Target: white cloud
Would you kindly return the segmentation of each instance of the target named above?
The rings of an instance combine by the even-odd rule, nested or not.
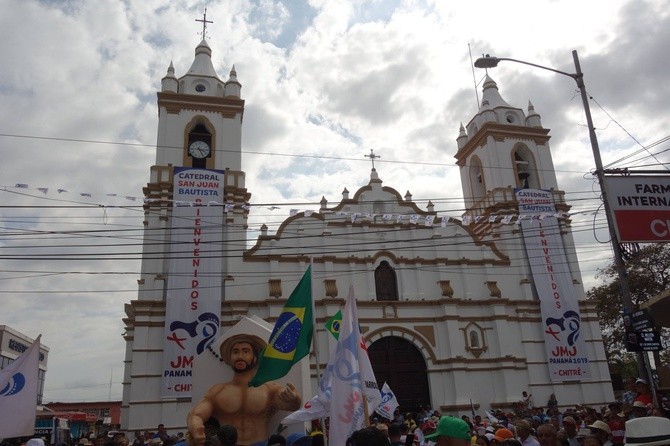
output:
[[[345,187],[352,193],[369,181],[369,149],[382,157],[375,163],[381,179],[404,195],[408,189],[422,208],[430,198],[437,210],[458,215],[462,207],[459,174],[454,162],[459,123],[467,123],[476,111],[474,82],[481,80],[485,72],[469,68],[468,43],[475,58],[483,53],[526,60],[573,72],[572,49],[578,49],[589,93],[619,123],[646,145],[667,135],[665,105],[670,98],[667,51],[669,13],[663,1],[614,1],[610,2],[538,1],[466,3],[423,1],[276,2],[235,0],[208,2],[207,18],[214,21],[207,29],[215,67],[223,79],[235,63],[246,103],[243,140],[243,166],[253,203],[284,205],[280,210],[253,209],[251,227],[266,223],[275,231],[291,207],[317,210],[322,196],[337,204]],[[0,16],[0,56],[0,142],[4,156],[0,169],[1,187],[27,182],[35,199],[0,190],[5,205],[31,208],[0,208],[0,275],[3,322],[34,337],[40,332],[52,350],[47,377],[47,400],[106,399],[110,390],[108,380],[113,367],[112,398],[119,398],[124,345],[122,334],[123,303],[134,299],[142,230],[141,204],[122,197],[141,196],[153,160],[157,120],[155,93],[172,60],[179,77],[189,68],[198,41],[204,1],[48,2],[9,0]],[[591,179],[582,179],[593,165],[581,102],[572,79],[517,64],[505,63],[489,71],[507,102],[525,108],[530,98],[552,136],[550,143],[560,183],[576,209],[593,210],[598,206]],[[640,147],[596,105],[591,104],[606,164]],[[573,219],[586,287],[608,253],[591,234],[592,215]],[[74,261],[63,254],[95,252],[74,244],[128,246],[99,246],[98,254],[117,252],[124,259]],[[8,260],[7,255],[28,253],[21,245],[36,246],[66,259]],[[37,206],[66,204],[57,200],[90,203],[92,208],[49,209]],[[16,230],[70,231],[62,234],[19,235]],[[84,238],[70,232],[102,230]],[[59,272],[56,276],[33,274],[25,271]],[[125,144],[98,144],[79,140],[105,141]],[[657,153],[669,148],[667,142],[653,149]],[[48,195],[36,191],[36,187],[49,187]]]

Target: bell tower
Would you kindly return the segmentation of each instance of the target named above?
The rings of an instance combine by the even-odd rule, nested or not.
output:
[[[500,223],[504,217],[513,218],[519,213],[514,189],[523,188],[551,190],[557,212],[567,212],[571,207],[565,203],[564,191],[559,190],[549,145],[549,129],[542,127],[541,118],[530,101],[526,114],[522,109],[508,104],[501,96],[496,82],[486,74],[483,86],[482,100],[478,112],[465,127],[461,124],[457,138],[458,150],[455,156],[460,172],[465,207],[464,220],[473,223],[472,230],[482,239],[501,239],[502,233],[511,230]],[[569,220],[564,218],[564,224],[569,225]],[[568,245],[575,245],[570,239]]]
[[[156,162],[158,166],[172,165],[224,170],[241,171],[241,129],[244,110],[244,100],[240,99],[241,86],[237,79],[237,73],[233,67],[226,82],[220,81],[214,69],[211,58],[212,51],[204,38],[196,48],[194,61],[188,71],[180,78],[175,77],[175,66],[171,63],[161,83],[161,90],[158,94],[159,119]]]
[[[527,115],[522,109],[511,106],[500,95],[497,84],[487,75],[484,82],[482,100],[479,111],[465,127],[461,125],[458,138],[458,151],[455,157],[460,168],[461,179],[466,209],[474,207],[480,208],[484,201],[491,203],[497,201],[500,190],[517,188],[556,189],[557,183],[548,143],[549,139],[549,130],[542,127],[540,116],[535,111],[533,105],[529,102]]]
[[[245,189],[245,176],[241,164],[241,136],[245,102],[241,97],[241,87],[234,65],[226,81],[219,79],[212,62],[212,51],[204,37],[197,46],[192,64],[181,77],[177,77],[174,65],[170,63],[157,94],[158,121],[155,165],[150,166],[150,178],[144,189],[144,241],[137,299],[126,305],[126,362],[122,417],[122,424],[130,430],[163,423],[167,426],[182,426],[191,404],[193,358],[202,353],[221,328],[221,304],[226,298],[226,282],[230,277],[232,257],[222,254],[240,248],[240,236],[246,229],[251,194]],[[145,404],[155,408],[147,412]]]

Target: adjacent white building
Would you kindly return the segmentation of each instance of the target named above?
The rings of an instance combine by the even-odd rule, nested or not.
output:
[[[28,350],[35,340],[20,332],[6,325],[0,325],[0,371],[13,362],[27,350]],[[38,376],[38,388],[37,403],[42,404],[44,389],[44,385],[47,368],[49,349],[46,345],[40,344]]]
[[[595,307],[586,301],[567,214],[570,207],[557,183],[548,142],[549,133],[530,103],[527,111],[504,102],[493,79],[485,79],[480,110],[459,133],[453,151],[460,169],[466,212],[459,221],[438,215],[430,202],[425,210],[383,182],[383,173],[372,168],[368,184],[354,185],[331,202],[323,197],[319,211],[302,210],[287,218],[273,235],[265,229],[251,249],[246,244],[247,221],[254,184],[247,185],[242,167],[242,121],[245,104],[234,67],[223,82],[213,68],[209,46],[204,39],[196,48],[192,66],[178,79],[171,64],[158,95],[159,122],[155,165],[150,167],[150,179],[145,189],[145,241],[138,298],[125,305],[126,349],[122,418],[123,430],[152,429],[161,422],[170,430],[185,430],[186,414],[194,402],[188,394],[167,397],[164,389],[166,330],[166,301],[177,278],[191,272],[170,270],[170,255],[193,256],[201,247],[178,249],[174,242],[174,168],[182,166],[224,171],[223,196],[209,197],[205,203],[218,209],[221,224],[215,228],[216,239],[207,252],[220,258],[220,270],[210,288],[220,306],[220,334],[244,316],[258,316],[272,323],[308,265],[312,262],[320,368],[324,367],[334,343],[322,324],[339,310],[352,283],[358,300],[360,320],[378,382],[388,382],[407,411],[427,404],[446,413],[469,413],[471,400],[478,409],[505,408],[520,400],[523,389],[532,394],[537,404],[543,404],[553,392],[562,404],[588,403],[597,407],[614,399]],[[538,295],[520,226],[514,223],[520,211],[514,188],[548,189],[553,196],[560,226],[560,250],[564,250],[573,294],[577,296],[590,378],[550,378],[544,338],[548,326],[541,315]],[[311,367],[313,388],[303,390],[308,398],[316,392],[316,366]],[[194,223],[184,220],[179,227]]]

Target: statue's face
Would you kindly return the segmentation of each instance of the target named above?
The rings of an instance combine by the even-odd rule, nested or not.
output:
[[[245,372],[253,369],[256,365],[256,359],[254,351],[250,343],[246,342],[240,342],[232,345],[230,358],[233,370],[237,373]]]

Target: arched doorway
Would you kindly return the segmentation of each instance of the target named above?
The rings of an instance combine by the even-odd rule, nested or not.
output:
[[[431,404],[425,361],[421,353],[411,342],[398,337],[390,336],[377,340],[368,347],[368,352],[374,372],[380,388],[386,382],[395,394],[400,404],[400,410],[414,412],[418,410],[420,406],[426,406]]]

